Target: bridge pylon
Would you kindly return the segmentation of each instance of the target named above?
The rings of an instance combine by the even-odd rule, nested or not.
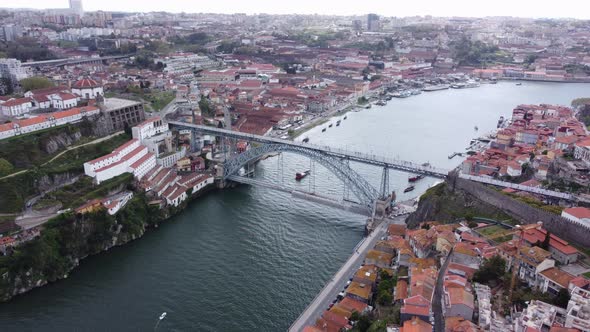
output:
[[[389,185],[389,169],[386,164],[383,168],[381,180],[381,187],[380,185],[381,190],[380,195],[381,193],[381,199],[385,199],[384,200],[388,198],[390,194]]]

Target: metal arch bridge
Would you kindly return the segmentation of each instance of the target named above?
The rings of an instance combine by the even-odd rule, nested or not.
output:
[[[203,134],[253,142],[262,143],[260,147],[251,149],[226,161],[224,172],[224,179],[238,180],[237,172],[245,165],[256,158],[272,152],[290,152],[310,157],[330,170],[343,181],[353,192],[360,201],[362,206],[370,213],[374,213],[375,205],[379,198],[385,198],[389,193],[389,169],[444,179],[448,176],[449,170],[434,167],[382,156],[311,144],[297,142],[240,132],[214,127],[174,121],[168,121],[169,125],[182,129],[186,129]],[[566,193],[559,192],[496,180],[488,177],[459,174],[460,178],[481,183],[533,193],[550,197],[572,201],[578,201],[579,197]],[[348,165],[348,161],[352,161],[377,166],[383,169],[380,192],[377,190]],[[249,181],[253,183],[257,181]]]
[[[417,164],[400,160],[329,147],[291,141],[229,130],[215,127],[192,124],[174,121],[168,121],[169,125],[181,129],[185,129],[197,132],[203,135],[219,136],[231,139],[262,143],[259,147],[252,148],[242,153],[234,155],[229,159],[225,161],[223,179],[252,184],[267,185],[255,180],[246,180],[236,175],[242,167],[262,156],[272,153],[281,152],[289,152],[305,156],[324,166],[339,178],[358,200],[362,209],[370,215],[375,214],[376,204],[380,199],[386,199],[389,195],[389,170],[392,169],[434,177],[443,178],[447,177],[447,170]],[[382,167],[383,171],[380,192],[348,165],[350,160],[356,162]],[[323,198],[315,195],[318,200]]]
[[[360,200],[361,205],[371,212],[375,202],[380,196],[376,189],[348,165],[337,158],[328,154],[321,153],[320,151],[296,145],[271,143],[252,148],[226,161],[224,167],[224,180],[238,173],[240,169],[249,163],[267,154],[279,152],[289,152],[305,156],[319,163],[328,169],[346,184],[347,184],[356,197]]]
[[[215,136],[221,136],[241,140],[266,144],[274,144],[283,145],[315,152],[343,160],[353,161],[385,168],[424,175],[444,179],[448,174],[449,170],[434,167],[382,156],[352,151],[307,143],[302,143],[275,138],[251,134],[208,126],[192,124],[174,121],[167,121],[170,125],[184,129],[195,130],[200,133]]]

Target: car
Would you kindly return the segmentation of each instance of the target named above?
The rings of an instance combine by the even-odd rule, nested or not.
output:
[[[332,308],[334,305],[334,303],[331,303],[328,308],[328,310]]]

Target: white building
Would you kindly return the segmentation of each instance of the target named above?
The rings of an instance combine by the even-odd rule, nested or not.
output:
[[[13,117],[21,116],[25,114],[29,113],[33,106],[32,102],[34,102],[29,98],[12,98],[6,101],[0,101],[0,107],[2,114],[6,116]]]
[[[590,291],[577,287],[572,290],[570,300],[567,307],[567,314],[565,320],[565,327],[570,328],[576,328],[584,332],[590,331]]]
[[[590,227],[590,209],[582,207],[573,207],[571,208],[567,208],[563,210],[561,216],[576,223],[586,226]]]
[[[75,82],[72,86],[72,93],[84,99],[94,99],[98,96],[104,95],[103,86],[93,79],[86,78]]]
[[[159,116],[157,117],[153,117],[148,119],[143,122],[132,128],[132,134],[134,139],[137,139],[143,142],[144,139],[152,137],[169,131],[168,123],[163,122]]]
[[[52,94],[48,96],[50,100],[50,103],[53,108],[60,109],[67,109],[71,108],[76,107],[78,102],[78,98],[74,95],[73,94],[60,92],[61,93]]]
[[[0,77],[3,77],[11,79],[13,85],[19,83],[17,82],[21,80],[30,77],[30,73],[27,67],[22,67],[21,61],[13,58],[8,59],[0,59]]]
[[[102,200],[102,204],[107,210],[110,215],[114,215],[130,201],[133,197],[133,193],[129,191],[125,191],[114,196],[109,197]]]
[[[180,159],[186,155],[186,148],[182,147],[176,151],[173,150],[172,145],[172,136],[167,123],[162,121],[161,117],[155,117],[148,119],[134,127],[132,129],[133,138],[140,140],[142,145],[146,146],[150,152],[156,156],[158,165],[165,167],[172,167]]]
[[[150,169],[156,166],[155,157],[152,153],[136,139],[132,139],[115,150],[110,154],[85,163],[84,166],[85,174],[94,178],[96,183],[104,181],[120,175],[124,173],[132,173],[137,179],[141,179]]]
[[[74,123],[80,121],[85,117],[95,115],[100,113],[100,111],[97,107],[91,106],[76,108],[64,111],[55,112],[27,118],[3,124],[0,124],[0,140],[11,137],[23,134],[57,126],[69,123]]]
[[[549,331],[556,322],[561,322],[565,315],[565,310],[538,300],[532,300],[527,307],[514,321],[514,332],[525,332],[533,330],[538,331]]]
[[[155,62],[162,62],[164,65],[164,72],[176,74],[186,72],[191,72],[191,73],[195,70],[214,67],[218,64],[206,56],[202,56],[197,54],[191,53],[177,53],[164,58],[156,59]]]

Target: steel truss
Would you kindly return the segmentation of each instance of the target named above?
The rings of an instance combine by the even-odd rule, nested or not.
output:
[[[381,194],[369,183],[346,163],[340,159],[313,149],[309,149],[301,146],[278,144],[265,144],[260,146],[250,149],[227,160],[224,165],[224,180],[233,175],[238,174],[239,170],[250,162],[268,154],[286,152],[298,154],[309,158],[325,167],[339,178],[351,191],[368,211],[373,211],[375,202]]]

